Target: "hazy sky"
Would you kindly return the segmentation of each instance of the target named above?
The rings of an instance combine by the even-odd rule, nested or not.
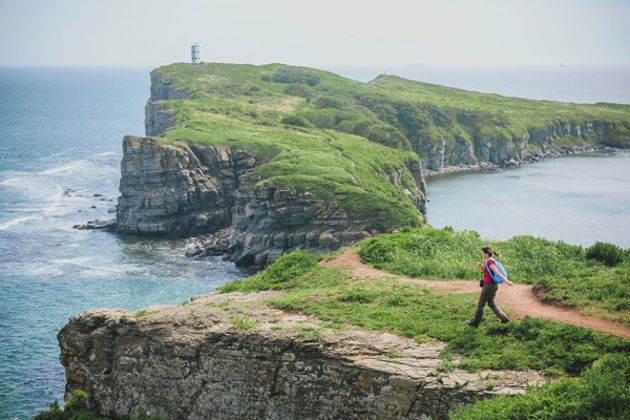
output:
[[[589,65],[630,65],[630,0],[362,0],[231,0],[179,1],[147,0],[0,0],[0,65],[155,65],[189,60],[189,46],[194,41],[201,43],[201,58],[206,61],[261,63],[276,62],[320,66],[355,66],[364,65],[391,66],[422,63],[436,66]]]

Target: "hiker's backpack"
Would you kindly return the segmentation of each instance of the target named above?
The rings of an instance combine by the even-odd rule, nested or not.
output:
[[[500,262],[494,259],[490,258],[486,264],[486,267],[490,276],[495,283],[502,283],[503,279],[492,271],[488,263],[489,261],[493,261],[498,270],[501,274],[507,278],[508,278],[507,272],[506,271]]]

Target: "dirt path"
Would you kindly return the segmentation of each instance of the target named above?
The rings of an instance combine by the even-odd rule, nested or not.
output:
[[[499,305],[513,310],[517,317],[529,316],[542,318],[590,328],[624,337],[630,339],[630,328],[611,321],[584,314],[578,308],[568,307],[562,307],[546,304],[537,299],[532,290],[532,286],[517,284],[511,287],[502,284],[497,294],[497,301]],[[356,249],[348,249],[334,259],[322,261],[321,264],[326,266],[347,268],[354,276],[360,277],[375,276],[395,276],[401,281],[433,287],[437,293],[479,293],[480,289],[476,281],[444,281],[434,280],[430,281],[405,277],[399,277],[381,270],[370,267],[361,262]],[[473,313],[475,308],[471,308],[471,316]]]

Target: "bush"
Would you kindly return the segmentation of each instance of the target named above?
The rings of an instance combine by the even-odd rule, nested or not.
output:
[[[545,419],[551,420],[612,419],[630,419],[630,354],[610,354],[604,356],[578,379],[566,379],[560,382],[548,384],[539,388],[530,388],[522,395],[514,397],[510,396],[502,396],[482,401],[470,406],[460,408],[451,414],[450,418],[454,420]]]
[[[326,96],[322,96],[317,99],[314,104],[318,108],[330,108],[342,110],[346,109],[349,105],[340,99],[334,97]]]
[[[590,259],[594,259],[612,267],[621,263],[626,255],[626,251],[614,244],[602,242],[597,242],[592,246],[586,249],[586,258]]]
[[[282,124],[294,126],[303,127],[309,128],[314,126],[312,123],[302,116],[300,115],[290,115],[288,116],[283,118],[281,121]]]
[[[312,87],[317,85],[320,81],[320,77],[316,74],[302,70],[297,69],[293,68],[281,68],[276,71],[272,77],[272,81],[278,83],[305,84]]]
[[[284,93],[295,96],[301,97],[306,99],[310,99],[314,97],[314,92],[312,88],[307,85],[301,84],[290,84],[284,89]]]

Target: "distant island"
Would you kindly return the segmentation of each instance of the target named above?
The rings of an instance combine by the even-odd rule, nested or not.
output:
[[[325,251],[404,226],[419,226],[425,223],[425,175],[517,165],[549,156],[630,145],[630,106],[600,103],[588,105],[521,99],[440,86],[384,75],[364,84],[319,69],[282,65],[196,64],[178,63],[158,68],[151,73],[151,96],[146,106],[146,137],[125,137],[120,194],[115,228],[118,232],[147,235],[186,236],[212,234],[196,251],[201,254],[225,254],[240,266],[258,268],[270,263],[285,252],[302,248],[314,251]]]

